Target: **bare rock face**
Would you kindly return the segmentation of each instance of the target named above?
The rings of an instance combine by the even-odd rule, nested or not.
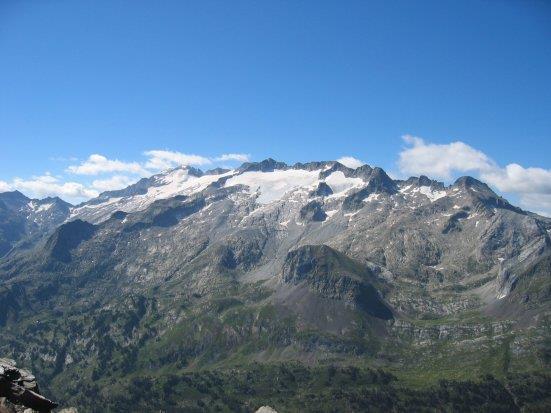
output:
[[[300,219],[308,221],[320,221],[318,222],[324,221],[327,217],[326,213],[323,211],[321,202],[316,201],[312,201],[307,204],[301,208],[300,213]]]
[[[13,360],[0,358],[0,413],[36,412],[49,412],[58,406],[56,403],[46,398],[40,394],[37,382],[35,376],[26,370],[17,368],[16,364]]]
[[[324,297],[345,302],[349,306],[360,309],[375,317],[387,320],[393,318],[392,312],[382,300],[379,293],[371,281],[375,281],[375,276],[368,268],[352,260],[348,257],[325,245],[306,245],[288,253],[287,258],[284,264],[282,274],[283,282],[293,285],[306,284],[309,289]]]
[[[87,222],[77,219],[59,227],[52,236],[48,239],[47,247],[50,252],[51,257],[63,262],[70,262],[71,258],[70,251],[76,248],[82,242],[92,237],[95,231],[95,226]]]

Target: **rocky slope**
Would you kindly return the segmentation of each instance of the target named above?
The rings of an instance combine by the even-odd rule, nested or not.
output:
[[[382,169],[365,165],[354,170],[335,162],[316,162],[289,166],[270,159],[231,170],[202,171],[183,167],[145,179],[123,190],[111,192],[71,209],[65,223],[52,230],[30,251],[18,248],[0,261],[0,352],[28,362],[46,377],[58,399],[87,407],[89,392],[105,392],[116,381],[148,371],[175,372],[248,365],[252,362],[273,363],[294,360],[307,364],[352,364],[397,370],[406,381],[431,382],[438,378],[471,378],[487,372],[503,377],[512,372],[544,370],[550,364],[551,220],[517,209],[481,182],[467,176],[448,186],[423,176],[393,181]]]
[[[0,193],[0,258],[11,251],[14,246],[21,248],[29,248],[34,245],[36,241],[43,237],[48,235],[53,229],[65,221],[69,214],[71,205],[58,198],[30,199],[17,191]]]

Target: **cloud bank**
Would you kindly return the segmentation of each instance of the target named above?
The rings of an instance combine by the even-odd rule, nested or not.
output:
[[[403,175],[427,175],[434,178],[448,180],[457,175],[467,173],[473,174],[501,192],[518,196],[522,207],[551,217],[551,170],[533,167],[524,167],[516,163],[512,163],[502,167],[481,151],[476,149],[461,141],[457,141],[446,144],[427,143],[424,139],[409,135],[403,135],[403,140],[407,146],[399,154],[398,166]]]
[[[437,144],[427,143],[421,138],[409,135],[403,135],[403,140],[409,146],[400,153],[398,164],[400,171],[405,174],[418,175],[426,175],[435,178],[449,180],[457,172],[461,173],[474,171],[489,170],[495,167],[493,161],[481,151],[477,150],[462,142],[458,141],[447,144]]]
[[[92,182],[91,187],[95,190],[102,192],[115,190],[119,189],[124,188],[138,181],[137,177],[131,177],[123,175],[115,175],[105,179],[97,179]]]
[[[10,191],[17,190],[34,197],[39,198],[59,196],[64,199],[76,200],[81,199],[88,199],[96,196],[100,193],[96,190],[88,187],[81,183],[72,181],[64,182],[58,178],[49,174],[40,176],[36,176],[29,179],[16,178],[11,182],[0,181],[0,191]]]
[[[136,174],[147,174],[147,170],[137,162],[125,162],[117,160],[111,160],[104,156],[99,154],[91,154],[87,160],[78,165],[72,165],[67,168],[67,171],[74,174],[85,175],[96,175],[104,173],[117,172],[126,172]]]
[[[236,153],[223,154],[219,156],[211,158],[194,154],[188,154],[176,151],[162,150],[149,150],[142,153],[149,159],[140,163],[135,161],[131,162],[127,162],[116,159],[110,159],[100,154],[92,154],[84,161],[76,165],[70,165],[66,171],[73,174],[80,175],[96,175],[112,173],[126,173],[144,176],[148,176],[153,173],[183,165],[192,166],[202,166],[211,165],[217,162],[225,162],[230,161],[245,162],[250,160],[250,155],[246,154]]]

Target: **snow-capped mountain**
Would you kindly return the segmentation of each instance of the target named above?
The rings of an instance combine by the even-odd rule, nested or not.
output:
[[[148,178],[144,178],[129,187],[119,190],[104,192],[98,197],[74,207],[71,212],[70,219],[79,218],[93,222],[100,222],[106,219],[115,211],[133,212],[145,209],[157,200],[166,199],[179,195],[189,195],[200,192],[224,176],[234,173],[234,171],[218,170],[203,172],[197,169],[189,167],[179,167],[153,176]]]
[[[235,170],[218,169],[205,172],[195,168],[180,167],[144,179],[124,189],[102,193],[99,197],[81,204],[71,209],[70,219],[78,218],[96,223],[107,220],[114,211],[133,212],[144,210],[157,200],[172,198],[179,195],[190,196],[211,188],[226,188],[238,186],[260,206],[279,202],[284,199],[292,199],[298,202],[307,201],[322,196],[327,206],[340,207],[347,196],[354,193],[354,199],[361,197],[363,193],[368,194],[363,201],[368,202],[376,200],[380,191],[392,194],[396,207],[408,204],[412,209],[443,197],[461,198],[479,190],[472,185],[454,185],[447,187],[426,177],[412,178],[406,181],[392,181],[381,168],[372,169],[368,164],[354,170],[336,162],[315,162],[290,166],[270,159],[258,163],[247,163]],[[499,198],[486,185],[480,190],[498,202],[507,203]],[[330,214],[337,210],[329,210]]]
[[[37,240],[36,234],[49,234],[58,225],[65,221],[83,220],[96,225],[107,221],[114,216],[124,215],[123,223],[139,220],[153,211],[165,208],[164,204],[185,203],[193,199],[203,199],[204,205],[189,221],[198,226],[220,216],[212,212],[224,204],[231,205],[232,212],[222,216],[230,232],[263,225],[284,234],[296,243],[334,243],[347,245],[347,254],[385,266],[391,272],[403,273],[415,271],[444,277],[456,274],[469,256],[477,255],[476,260],[505,268],[517,260],[520,248],[531,248],[538,251],[549,243],[549,220],[520,210],[492,191],[488,186],[473,178],[465,177],[448,186],[424,176],[394,181],[381,169],[365,165],[353,170],[335,161],[300,163],[290,166],[272,159],[256,163],[246,163],[234,170],[217,169],[204,172],[196,168],[180,167],[144,179],[124,189],[102,193],[99,197],[73,207],[57,198],[31,200],[17,192],[1,194],[0,198],[13,223],[20,219],[19,232],[12,230],[8,249],[21,239]],[[465,241],[466,237],[473,239],[491,235],[503,226],[509,228],[511,238],[519,232],[524,244],[520,246],[515,238],[504,240],[500,232],[500,248],[475,245]],[[404,249],[402,257],[398,257],[393,238],[394,227],[408,232],[395,241]],[[504,296],[511,283],[507,280],[494,288],[498,291],[495,295]],[[360,246],[348,238],[365,240]],[[406,271],[403,267],[405,261],[413,268]],[[413,252],[412,247],[426,250]]]
[[[448,186],[424,176],[394,181],[380,168],[364,165],[354,170],[334,161],[289,165],[269,159],[258,163],[247,163],[234,170],[202,171],[184,166],[142,180],[122,190],[107,192],[60,215],[63,220],[29,251],[16,248],[0,261],[0,327],[7,326],[0,336],[0,352],[7,355],[24,346],[30,360],[39,360],[33,370],[52,372],[58,391],[72,394],[63,376],[92,372],[88,383],[125,377],[143,369],[174,370],[233,363],[237,360],[366,363],[398,369],[438,369],[442,362],[448,368],[461,358],[473,368],[483,363],[503,365],[496,348],[506,348],[511,365],[520,366],[528,357],[547,365],[545,348],[551,304],[551,221],[515,207],[478,180],[464,176]],[[51,201],[33,201],[11,194],[18,200],[3,203],[39,225],[41,215],[57,208]],[[111,366],[105,371],[97,371],[98,364]]]
[[[21,242],[26,242],[25,247],[27,247],[35,241],[48,234],[56,227],[66,220],[70,213],[71,205],[57,197],[50,197],[39,200],[29,198],[17,191],[0,193],[0,257],[7,253],[17,244]]]

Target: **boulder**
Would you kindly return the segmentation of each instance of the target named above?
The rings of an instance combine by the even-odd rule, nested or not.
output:
[[[41,395],[36,380],[35,376],[26,370],[17,368],[15,361],[8,359],[0,358],[0,412],[4,413],[27,412],[29,408],[31,412],[35,411],[48,413],[59,405]]]

